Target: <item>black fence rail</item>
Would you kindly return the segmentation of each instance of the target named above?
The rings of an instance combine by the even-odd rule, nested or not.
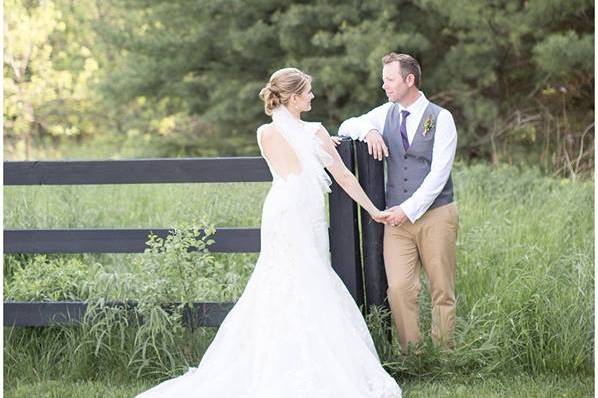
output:
[[[272,178],[264,159],[259,157],[227,157],[223,158],[194,158],[114,160],[58,161],[4,161],[4,185],[76,185],[99,184],[137,184],[160,183],[187,183],[234,182],[249,182],[268,181]]]
[[[271,180],[271,175],[263,158],[199,158],[121,160],[4,162],[4,185],[68,185],[113,184],[262,182]],[[382,226],[373,222],[364,211],[361,215],[362,240],[359,233],[359,218],[357,206],[334,181],[329,197],[331,262],[333,267],[345,284],[359,306],[384,304],[386,293],[386,282],[382,260]],[[143,229],[106,229],[4,230],[4,253],[139,253],[146,249],[145,243],[150,232],[163,237],[168,236],[168,228],[147,228]],[[4,326],[43,326],[80,322],[88,307],[87,302],[26,302],[4,301]],[[384,208],[383,164],[368,156],[366,144],[344,139],[337,149],[345,165],[354,172],[358,171],[361,184],[378,207]],[[256,228],[216,228],[215,243],[209,247],[212,252],[237,253],[260,252],[260,230]],[[203,326],[219,326],[234,303],[195,303],[188,310],[186,322],[191,319]],[[107,302],[106,305],[126,305],[134,310],[135,302]],[[363,256],[364,272],[361,265],[362,247],[366,249]],[[164,303],[167,308],[177,303]]]
[[[53,325],[71,325],[82,322],[88,308],[88,303],[79,301],[39,302],[31,302],[15,301],[13,302],[4,302],[4,326],[20,326],[41,327]],[[183,311],[183,323],[187,326],[197,327],[201,326],[214,327],[220,325],[234,304],[232,303],[203,302],[194,303]],[[107,301],[103,305],[114,307],[126,307],[129,311],[134,312],[137,306],[136,302]],[[163,305],[164,310],[171,310],[180,303],[168,303]],[[131,321],[135,320],[133,315]]]
[[[69,229],[37,230],[16,230],[8,229],[4,231],[4,253],[140,253],[145,251],[148,234],[152,233],[162,238],[166,238],[169,233],[169,229]],[[214,235],[215,243],[209,247],[210,251],[223,253],[246,252],[260,252],[260,228],[218,228]]]

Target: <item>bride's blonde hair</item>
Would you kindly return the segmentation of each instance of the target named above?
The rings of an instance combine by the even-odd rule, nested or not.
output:
[[[272,74],[266,86],[260,90],[259,96],[264,102],[264,108],[266,115],[271,116],[274,109],[280,105],[287,105],[292,94],[301,94],[307,85],[312,79],[310,76],[296,68],[289,67],[278,70]]]

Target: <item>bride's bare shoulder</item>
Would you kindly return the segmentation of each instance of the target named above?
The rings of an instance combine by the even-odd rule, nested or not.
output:
[[[318,122],[314,122],[313,124],[313,128],[314,134],[320,138],[329,138],[330,136],[328,130],[324,127],[322,123]]]
[[[273,123],[269,123],[263,125],[258,128],[258,135],[261,143],[267,147],[277,147],[284,146],[288,145],[286,140]]]
[[[277,129],[274,125],[273,123],[262,124],[258,129],[260,136],[261,134],[262,140],[270,140],[275,139],[280,135]]]
[[[321,122],[307,122],[305,123],[309,126],[309,130],[316,134],[320,134],[324,133],[324,134],[328,135],[328,132]]]

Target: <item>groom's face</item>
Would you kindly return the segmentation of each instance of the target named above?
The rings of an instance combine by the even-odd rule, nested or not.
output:
[[[382,77],[383,75],[383,83],[382,87],[386,93],[388,99],[392,102],[399,102],[408,92],[410,87],[407,81],[402,77],[399,62],[391,62],[383,66]]]

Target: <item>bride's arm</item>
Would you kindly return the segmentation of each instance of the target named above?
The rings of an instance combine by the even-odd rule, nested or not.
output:
[[[335,180],[347,194],[368,212],[372,218],[378,221],[385,216],[383,212],[376,208],[362,188],[354,174],[347,168],[340,157],[330,136],[325,128],[321,127],[316,133],[321,142],[322,149],[333,159],[325,166],[330,172]]]

